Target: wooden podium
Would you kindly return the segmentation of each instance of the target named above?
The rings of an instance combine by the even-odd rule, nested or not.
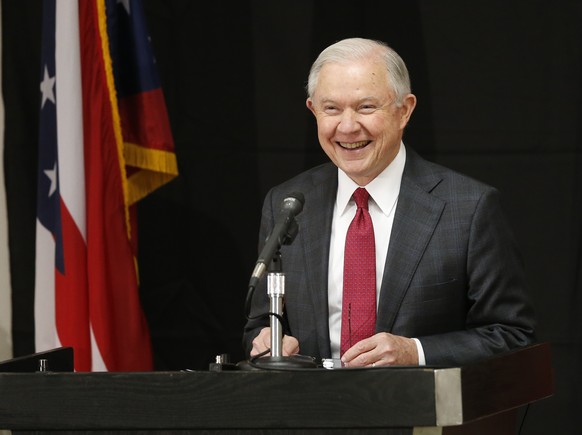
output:
[[[404,427],[413,428],[414,435],[459,434],[515,434],[517,410],[522,406],[553,395],[553,379],[549,343],[542,343],[478,363],[460,367],[402,367],[357,369],[245,370],[157,372],[134,373],[118,372],[79,373],[65,372],[0,373],[0,428],[16,432],[105,433],[185,433],[293,433],[367,433],[382,429]]]

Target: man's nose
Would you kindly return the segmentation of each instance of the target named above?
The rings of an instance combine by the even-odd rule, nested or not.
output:
[[[338,126],[338,130],[343,133],[351,133],[359,129],[360,126],[358,118],[358,114],[352,110],[345,110],[341,115],[340,121]]]

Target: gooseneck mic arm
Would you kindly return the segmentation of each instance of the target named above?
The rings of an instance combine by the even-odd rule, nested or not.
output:
[[[264,246],[261,251],[249,282],[249,288],[255,288],[268,269],[275,255],[282,245],[289,244],[293,241],[298,231],[298,227],[295,218],[303,209],[304,201],[304,197],[302,193],[294,192],[286,196],[282,202],[280,210],[273,229],[268,237]]]

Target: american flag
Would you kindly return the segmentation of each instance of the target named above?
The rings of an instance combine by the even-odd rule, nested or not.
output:
[[[149,330],[139,299],[136,253],[136,225],[135,202],[178,175],[174,146],[164,100],[140,0],[44,0],[43,11],[37,223],[35,295],[36,352],[62,346],[73,346],[76,371],[140,371],[153,369]]]

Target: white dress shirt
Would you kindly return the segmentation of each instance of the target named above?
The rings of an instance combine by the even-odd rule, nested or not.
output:
[[[369,209],[374,229],[376,252],[376,300],[379,300],[380,290],[399,191],[406,158],[406,151],[403,143],[401,143],[399,152],[387,168],[366,186],[359,186],[338,167],[338,188],[332,223],[328,280],[328,300],[331,352],[333,358],[339,358],[341,334],[343,279],[343,270],[345,241],[348,228],[356,213],[356,205],[351,196],[357,187],[365,187],[370,195]],[[415,339],[419,353],[420,364],[424,366],[424,355],[419,341]]]

